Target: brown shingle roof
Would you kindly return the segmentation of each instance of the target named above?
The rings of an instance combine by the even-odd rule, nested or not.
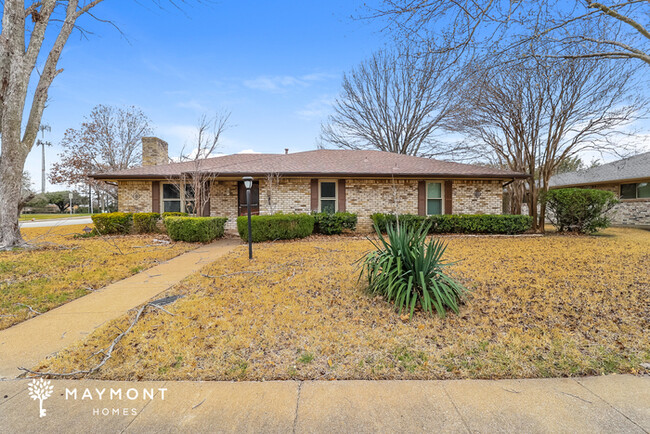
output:
[[[421,177],[495,178],[499,179],[528,178],[526,174],[508,171],[482,166],[457,163],[372,150],[315,150],[288,154],[236,154],[202,160],[197,171],[225,177],[249,175],[259,177],[273,172],[285,176],[341,176],[382,177],[386,176]],[[197,170],[197,164],[192,162],[153,166],[148,166],[94,175],[94,179],[125,179],[177,177],[184,173],[189,174]]]

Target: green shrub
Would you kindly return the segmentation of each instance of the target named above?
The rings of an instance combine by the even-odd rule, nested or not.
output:
[[[590,234],[596,232],[600,229],[606,228],[612,223],[606,214],[619,202],[613,193],[608,191],[592,189],[565,188],[550,190],[544,194],[542,202],[547,209],[547,217],[557,228],[559,232],[570,231]]]
[[[315,219],[313,216],[306,214],[285,214],[279,213],[274,215],[254,216],[251,217],[252,232],[252,241],[257,242],[270,240],[285,239],[303,238],[311,235],[314,229]],[[242,216],[237,218],[237,227],[240,237],[247,242],[248,238],[247,216]]]
[[[167,217],[187,217],[188,215],[188,213],[184,212],[163,212],[162,217],[163,219]]]
[[[168,234],[171,239],[175,241],[196,242],[209,242],[224,235],[227,218],[223,217],[175,217],[173,216],[164,218],[164,223]]]
[[[131,230],[133,223],[133,216],[131,213],[116,212],[110,213],[95,214],[91,216],[97,232],[102,235],[113,234],[128,234]]]
[[[161,217],[159,213],[134,213],[133,218],[134,228],[137,233],[149,233],[158,232],[157,224]]]
[[[352,213],[345,212],[329,213],[322,212],[320,213],[313,213],[315,220],[314,232],[329,235],[342,233],[345,228],[353,231],[356,229],[357,221],[357,215]]]
[[[399,216],[399,220],[400,224],[413,229],[417,229],[424,225],[429,226],[429,233],[433,234],[448,233],[466,233],[475,234],[479,233],[492,234],[518,234],[528,231],[532,225],[532,217],[520,215],[434,215],[426,217],[418,215],[405,214]],[[381,232],[385,233],[387,225],[396,225],[396,215],[376,213],[371,216],[374,224],[379,228]]]
[[[396,224],[396,216],[393,214],[376,213],[371,216],[374,225],[378,226],[382,233],[386,233],[387,226]],[[421,226],[426,223],[427,217],[418,215],[404,214],[399,216],[400,226],[404,226],[410,228],[417,229]]]
[[[380,295],[393,304],[400,314],[407,310],[412,316],[417,305],[424,311],[432,314],[436,312],[441,317],[445,317],[447,307],[457,314],[459,313],[459,305],[468,290],[443,272],[444,267],[450,265],[442,260],[447,245],[440,240],[433,239],[427,243],[426,237],[430,228],[428,223],[415,228],[406,224],[400,224],[399,231],[393,223],[386,226],[387,240],[382,234],[377,225],[374,225],[379,241],[371,241],[376,249],[363,258],[360,279],[365,275],[370,293],[374,295]]]

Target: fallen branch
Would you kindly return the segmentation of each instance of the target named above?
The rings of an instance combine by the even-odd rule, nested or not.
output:
[[[292,265],[303,265],[302,261],[292,261],[287,263],[279,264],[275,265],[277,266],[272,267],[262,270],[249,270],[237,272],[214,276],[201,273],[201,276],[208,278],[213,278],[213,279],[238,275],[245,274],[264,274],[264,273],[276,271],[280,268]]]
[[[69,377],[79,375],[89,375],[99,370],[111,357],[115,347],[129,331],[131,331],[149,304],[146,304],[140,308],[135,317],[127,329],[116,337],[111,344],[106,350],[101,350],[96,353],[103,352],[105,355],[101,362],[94,367],[88,370],[79,370],[68,373],[42,372],[33,371],[23,367],[18,367],[18,369],[27,373],[38,376],[65,377]]]
[[[42,313],[38,311],[37,311],[30,306],[22,303],[16,303],[16,305],[25,307],[29,309],[30,311],[36,315],[40,315]]]
[[[236,275],[247,274],[262,274],[266,272],[271,270],[250,270],[248,271],[243,271],[215,276],[209,275],[202,273],[201,272],[201,276],[208,278],[216,278],[227,277]]]

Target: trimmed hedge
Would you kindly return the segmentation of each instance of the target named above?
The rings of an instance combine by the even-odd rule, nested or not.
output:
[[[322,212],[320,213],[313,213],[315,220],[314,232],[329,235],[342,233],[345,228],[353,231],[356,229],[357,221],[357,215],[352,213],[345,212],[327,213]]]
[[[442,233],[495,234],[518,234],[528,231],[532,226],[532,217],[523,215],[442,215],[424,216],[407,214],[399,216],[400,224],[405,225],[412,229],[417,229],[424,224],[430,224],[429,234]],[[394,214],[386,214],[378,213],[371,216],[373,222],[377,225],[381,232],[386,232],[386,225],[390,223],[391,225],[395,224],[396,219]]]
[[[161,217],[159,213],[134,213],[133,216],[134,230],[135,228],[136,233],[151,233],[158,232],[157,224]]]
[[[184,212],[163,212],[162,217],[163,219],[167,217],[187,217],[188,215],[188,213]]]
[[[611,223],[609,217],[605,214],[619,202],[612,192],[602,190],[573,188],[564,188],[551,190],[545,193],[542,199],[543,205],[547,207],[549,220],[556,226],[559,232],[570,231],[591,234],[601,229],[607,228]]]
[[[227,218],[223,217],[178,217],[172,216],[164,218],[164,223],[170,238],[175,241],[196,242],[209,242],[224,235],[225,225]]]
[[[126,234],[130,233],[133,223],[133,216],[131,213],[115,212],[111,213],[95,214],[91,216],[93,222],[95,226],[95,230],[101,235],[114,234]]]
[[[312,234],[315,222],[315,218],[308,214],[280,214],[257,216],[251,216],[252,234],[252,238],[253,242],[258,242],[271,240],[284,239],[304,238]],[[247,216],[240,216],[237,220],[237,227],[240,237],[247,242],[248,238]]]

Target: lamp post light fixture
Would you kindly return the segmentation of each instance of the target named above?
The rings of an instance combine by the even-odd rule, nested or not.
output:
[[[248,220],[248,233],[249,255],[249,260],[252,260],[253,256],[252,243],[252,235],[251,212],[251,189],[253,185],[253,177],[247,176],[243,178],[244,185],[246,189],[247,210]]]

